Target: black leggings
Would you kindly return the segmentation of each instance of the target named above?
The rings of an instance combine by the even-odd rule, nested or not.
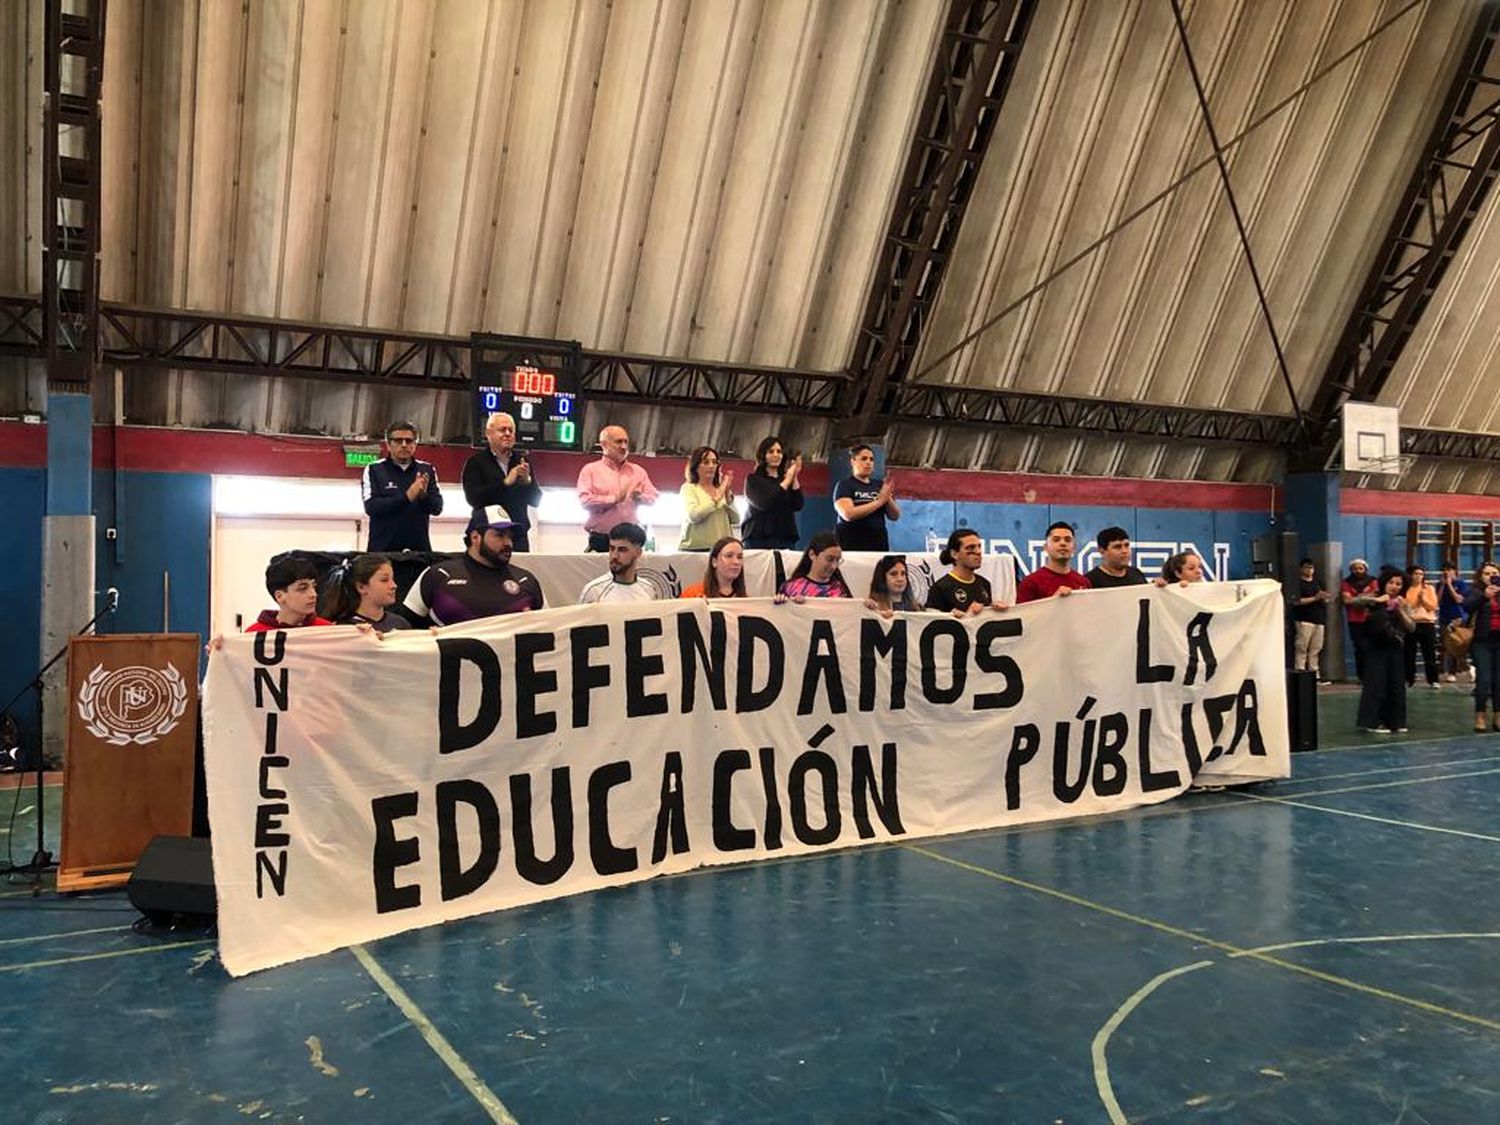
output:
[[[1434,622],[1416,622],[1412,633],[1407,635],[1405,641],[1405,674],[1408,685],[1414,684],[1416,677],[1416,655],[1420,648],[1426,679],[1429,684],[1437,684],[1439,671],[1436,650],[1436,627]]]

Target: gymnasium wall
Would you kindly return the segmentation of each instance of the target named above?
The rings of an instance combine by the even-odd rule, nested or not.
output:
[[[125,427],[95,427],[93,480],[99,590],[115,585],[122,597],[110,632],[161,630],[165,606],[171,629],[207,634],[211,580],[212,477],[216,473],[350,480],[350,512],[358,511],[358,470],[344,468],[341,443],[325,439]],[[1084,550],[1102,526],[1122,525],[1139,547],[1143,569],[1154,569],[1166,555],[1190,545],[1202,554],[1215,578],[1242,578],[1251,574],[1251,543],[1258,536],[1286,529],[1279,490],[1257,485],[1066,478],[897,469],[903,518],[891,527],[893,550],[916,550],[958,526],[974,527],[991,549],[1015,552],[1028,570],[1037,563],[1046,526],[1058,518],[1075,524]],[[40,629],[41,529],[45,506],[45,426],[0,422],[0,495],[11,526],[6,565],[0,568],[0,594],[12,608],[12,642],[0,656],[0,703],[20,688],[37,663]],[[1481,497],[1413,497],[1406,494],[1344,490],[1336,529],[1347,559],[1361,554],[1374,564],[1404,563],[1407,518],[1500,518],[1500,500]],[[805,534],[832,525],[828,468],[811,465],[805,477],[808,500],[801,520]],[[549,487],[570,487],[586,457],[542,454],[536,458],[539,479]],[[419,455],[434,461],[451,494],[462,502],[456,483],[467,448],[425,446]],[[642,458],[660,489],[676,489],[682,480],[682,458]]]

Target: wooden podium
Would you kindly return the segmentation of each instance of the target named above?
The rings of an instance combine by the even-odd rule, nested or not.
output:
[[[145,846],[157,835],[187,835],[191,833],[200,638],[195,634],[121,634],[73,637],[68,652],[68,715],[58,891],[97,890],[125,884]]]

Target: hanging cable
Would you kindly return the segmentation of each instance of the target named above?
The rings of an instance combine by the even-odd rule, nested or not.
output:
[[[1304,440],[1308,437],[1306,424],[1286,362],[1281,343],[1267,299],[1264,286],[1254,258],[1247,231],[1231,185],[1228,167],[1218,140],[1204,88],[1190,46],[1180,0],[1170,0],[1183,52],[1196,92],[1204,124],[1208,134],[1226,198],[1231,211],[1283,381]]]
[[[907,382],[914,383],[954,356],[1044,289],[1057,278],[1094,253],[1130,225],[1170,197],[1182,186],[1215,161],[1221,154],[1234,148],[1253,132],[1303,95],[1317,83],[1362,50],[1374,39],[1426,0],[1409,0],[1406,4],[1339,55],[1313,73],[1307,80],[1253,120],[1221,149],[1215,144],[1214,153],[1188,169],[1171,183],[1126,215],[1117,223],[941,353],[908,378]]]

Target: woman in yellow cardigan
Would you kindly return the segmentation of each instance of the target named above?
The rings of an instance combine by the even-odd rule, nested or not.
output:
[[[682,551],[708,551],[721,539],[730,535],[739,522],[739,516],[734,504],[732,471],[721,471],[719,456],[711,446],[701,446],[693,450],[686,469],[685,482],[680,491],[683,503],[684,519],[682,534],[678,549]]]

